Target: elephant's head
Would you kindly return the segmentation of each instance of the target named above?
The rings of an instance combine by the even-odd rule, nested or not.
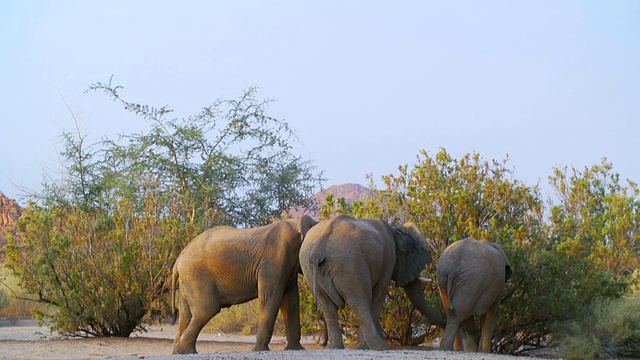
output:
[[[509,261],[505,251],[499,243],[490,242],[489,244],[497,250],[504,256],[505,264],[505,283],[511,278],[513,274],[510,262]]]
[[[431,248],[424,236],[415,224],[411,223],[406,223],[402,226],[395,227],[394,237],[396,248],[396,261],[392,278],[398,286],[403,287],[420,276],[425,267],[432,262]]]
[[[318,223],[314,219],[309,216],[305,215],[303,215],[298,221],[296,226],[296,230],[301,234],[301,241],[303,240],[306,234],[310,228],[317,224]]]
[[[406,223],[402,226],[395,227],[394,237],[396,248],[396,261],[392,278],[397,285],[403,288],[411,301],[422,314],[429,318],[432,324],[440,326],[444,326],[445,323],[444,318],[434,311],[428,304],[424,296],[424,284],[421,280],[425,279],[420,275],[426,266],[432,262],[432,250],[425,237],[415,224],[410,223]]]

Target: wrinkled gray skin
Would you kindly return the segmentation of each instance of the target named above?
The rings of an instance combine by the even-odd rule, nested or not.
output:
[[[481,351],[490,352],[492,336],[497,320],[497,314],[501,299],[504,293],[506,281],[512,276],[511,266],[502,247],[498,244],[486,241],[481,241],[471,238],[466,238],[452,244],[445,249],[438,262],[437,271],[439,292],[447,315],[447,323],[444,336],[441,341],[441,348],[447,350],[478,351],[478,329],[475,318],[485,315],[482,328]]]
[[[353,308],[360,323],[358,338],[359,347],[380,350],[388,349],[388,345],[383,338],[383,332],[379,318],[390,281],[394,280],[397,285],[402,287],[416,307],[434,323],[443,324],[442,318],[429,307],[423,295],[424,286],[420,280],[420,273],[432,260],[430,247],[416,226],[412,224],[406,224],[395,228],[378,219],[355,219],[342,215],[333,219],[321,222],[310,230],[306,236],[300,251],[300,264],[310,289],[323,313],[327,326],[329,348],[344,348],[341,327],[338,320],[338,310],[344,308],[346,302]]]
[[[175,263],[172,276],[172,307],[175,306],[175,287],[177,281],[181,295],[179,303],[179,329],[173,345],[173,353],[196,353],[196,340],[204,325],[223,308],[242,303],[258,298],[261,305],[254,351],[269,350],[268,345],[271,339],[274,325],[279,309],[283,315],[288,345],[285,349],[303,349],[300,343],[299,299],[297,281],[297,275],[301,272],[298,256],[303,237],[316,222],[307,215],[297,220],[282,220],[267,226],[249,229],[240,229],[224,226],[209,229],[193,239],[181,253]]]

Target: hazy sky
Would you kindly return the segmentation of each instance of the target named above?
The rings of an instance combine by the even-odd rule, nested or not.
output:
[[[114,82],[126,88],[119,93],[129,101],[156,106],[169,105],[178,117],[193,114],[219,97],[235,99],[248,87],[257,86],[260,98],[273,98],[268,114],[287,121],[298,135],[294,150],[326,172],[327,186],[350,182],[367,184],[365,174],[372,173],[375,179],[397,171],[398,164],[414,164],[421,148],[435,154],[442,146],[457,158],[474,151],[487,160],[509,157],[516,176],[531,186],[540,181],[544,188],[554,166],[591,166],[607,156],[620,176],[640,183],[640,1],[132,1],[0,1],[0,192],[17,199],[21,192],[14,184],[37,190],[45,171],[54,174],[59,168],[60,132],[75,130],[65,100],[81,122],[82,131],[93,141],[149,128],[143,119],[131,116],[102,94],[83,94],[90,84],[114,77]]]

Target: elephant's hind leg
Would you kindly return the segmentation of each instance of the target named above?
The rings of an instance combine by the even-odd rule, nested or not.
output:
[[[458,334],[459,326],[460,325],[459,320],[449,317],[448,316],[447,323],[445,329],[445,333],[441,340],[440,347],[443,350],[454,350],[454,343],[456,340]]]
[[[299,295],[297,284],[297,278],[295,284],[286,289],[281,306],[281,312],[284,320],[287,342],[286,350],[305,350],[300,343],[301,336],[300,329]]]
[[[438,288],[443,304],[444,309],[447,315],[447,319],[445,329],[445,333],[441,340],[440,345],[441,350],[454,350],[454,346],[459,347],[460,340],[458,334],[459,327],[460,323],[455,317],[453,312],[451,308],[450,301],[448,297],[445,289],[439,284]]]
[[[182,354],[197,353],[196,348],[196,341],[198,336],[202,329],[208,322],[212,318],[220,311],[220,304],[215,294],[213,285],[206,285],[202,284],[197,290],[193,287],[183,286],[183,288],[188,288],[185,292],[183,301],[187,303],[190,310],[191,317],[185,329],[180,336],[176,338],[176,343],[174,346],[174,353]]]
[[[191,320],[192,316],[188,303],[180,296],[179,303],[179,317],[178,330],[174,341],[173,348],[173,354],[179,354],[178,350],[180,347],[180,341],[181,337],[188,325]]]
[[[384,334],[380,322],[380,316],[386,295],[386,286],[379,285],[373,288],[371,303],[367,306],[366,302],[353,304],[354,309],[360,322],[360,327],[358,333],[358,341],[360,344],[363,339],[367,347],[374,350],[386,350],[390,347],[384,340]],[[366,299],[367,295],[364,291],[357,298],[362,299]],[[381,283],[385,283],[383,280]]]
[[[496,325],[497,319],[497,315],[500,303],[500,298],[497,300],[487,312],[484,319],[482,330],[481,344],[481,348],[483,352],[491,352],[491,347],[492,335]]]
[[[472,315],[462,323],[460,327],[462,335],[462,349],[466,352],[476,352],[478,348],[478,331],[475,319]]]
[[[344,349],[344,345],[342,337],[343,335],[338,316],[338,307],[329,297],[325,292],[319,289],[316,299],[323,314],[327,330],[328,340],[327,348],[332,349]]]

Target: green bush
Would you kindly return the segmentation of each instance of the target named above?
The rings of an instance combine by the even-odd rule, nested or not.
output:
[[[576,359],[621,358],[640,358],[640,297],[636,296],[629,299],[620,299],[612,301],[605,301],[597,302],[590,311],[579,319],[571,322],[562,328],[558,342],[562,357],[569,360]]]
[[[42,192],[33,195],[18,224],[20,234],[9,238],[6,248],[8,265],[23,286],[38,302],[49,305],[50,312],[36,311],[35,315],[41,320],[50,316],[52,328],[63,334],[83,336],[127,336],[143,327],[142,320],[165,315],[171,269],[179,253],[190,240],[204,229],[216,225],[254,226],[267,224],[290,207],[310,205],[310,197],[322,180],[311,164],[292,154],[288,140],[294,135],[286,123],[264,114],[268,101],[257,101],[251,88],[237,100],[219,100],[196,115],[185,118],[167,118],[172,111],[165,107],[159,109],[125,101],[118,94],[123,88],[112,84],[93,84],[90,90],[103,92],[130,112],[151,123],[148,133],[124,134],[116,141],[107,139],[90,145],[81,134],[63,134],[64,149],[60,154],[67,172],[59,179],[45,177]]]
[[[171,214],[163,205],[148,199],[145,215],[133,214],[127,201],[120,200],[112,207],[110,215],[100,211],[85,212],[77,208],[41,207],[33,203],[26,207],[18,226],[24,235],[21,242],[11,238],[6,248],[8,257],[7,265],[21,281],[21,285],[36,295],[36,300],[51,306],[50,312],[36,311],[34,315],[41,321],[50,317],[52,329],[66,335],[95,336],[128,336],[131,332],[141,329],[141,319],[153,309],[154,299],[161,297],[170,274],[175,255],[190,238],[195,235],[195,227],[179,223],[179,218]],[[160,209],[165,209],[165,217],[151,215],[160,213]]]
[[[619,298],[633,281],[634,269],[640,268],[640,193],[634,182],[624,187],[608,162],[582,170],[556,169],[550,180],[556,191],[558,203],[550,203],[551,214],[547,214],[537,186],[531,187],[514,178],[506,161],[485,161],[477,154],[468,154],[456,160],[443,149],[433,156],[422,151],[414,168],[400,165],[398,174],[383,176],[383,188],[376,190],[379,196],[349,205],[342,199],[335,200],[329,195],[320,215],[327,219],[335,213],[343,213],[356,217],[371,217],[382,218],[394,224],[411,221],[419,225],[434,249],[434,264],[424,271],[423,276],[435,279],[435,266],[441,253],[450,244],[467,236],[499,242],[506,251],[514,272],[512,279],[508,282],[493,340],[493,350],[501,353],[520,354],[548,346],[554,338],[558,324],[577,318],[591,307],[594,302]],[[414,331],[425,326],[425,321],[414,314],[407,298],[397,289],[391,289],[381,317],[387,340],[403,345],[415,343]],[[355,334],[358,324],[354,316],[347,311],[344,320],[347,338]],[[425,294],[433,307],[442,310],[439,297],[428,288]]]

